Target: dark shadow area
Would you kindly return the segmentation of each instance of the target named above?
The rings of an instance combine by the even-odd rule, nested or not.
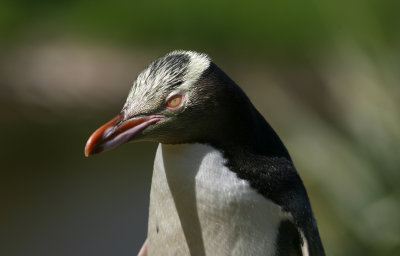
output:
[[[206,150],[201,151],[197,151],[191,162],[193,165],[187,169],[183,180],[179,174],[170,169],[175,167],[169,165],[167,161],[164,162],[166,170],[166,175],[167,179],[175,204],[189,249],[191,256],[200,256],[205,255],[205,251],[201,228],[197,208],[195,185],[196,176],[203,159],[207,152]],[[176,186],[176,184],[182,184],[182,186]],[[192,161],[196,159],[196,162]]]

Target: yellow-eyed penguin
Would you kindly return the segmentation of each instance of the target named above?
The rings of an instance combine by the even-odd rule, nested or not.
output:
[[[134,82],[122,111],[113,119],[95,131],[86,143],[85,156],[101,153],[123,143],[134,141],[155,141],[160,143],[156,152],[151,189],[148,231],[148,238],[140,254],[157,255],[274,255],[278,256],[291,255],[324,256],[324,251],[306,191],[286,149],[278,136],[252,104],[245,94],[207,55],[190,51],[174,51],[153,62],[142,71]]]

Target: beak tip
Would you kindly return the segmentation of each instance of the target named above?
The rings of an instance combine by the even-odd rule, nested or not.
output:
[[[92,135],[87,142],[85,147],[84,152],[85,157],[89,157],[96,154],[103,152],[104,150],[101,146],[96,143],[93,142]]]
[[[91,135],[87,141],[85,146],[84,153],[85,157],[88,157],[96,153],[94,151],[95,147],[96,142],[95,144],[95,142],[97,138],[94,138],[94,135]],[[93,133],[96,134],[96,133],[97,132]]]
[[[91,154],[89,153],[91,153],[89,148],[88,145],[86,145],[84,151],[84,153],[85,157],[89,157]]]
[[[96,154],[100,153],[105,150],[100,146],[99,145],[103,139],[104,133],[108,128],[114,125],[123,118],[123,114],[121,113],[105,124],[96,130],[89,138],[85,146],[84,153],[85,157],[88,157]]]

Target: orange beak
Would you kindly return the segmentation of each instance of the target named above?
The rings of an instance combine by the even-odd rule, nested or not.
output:
[[[128,119],[126,120],[123,112],[118,115],[102,126],[95,131],[89,138],[86,144],[85,149],[85,155],[86,157],[106,151],[111,149],[117,146],[130,141],[134,135],[152,123],[157,122],[165,116],[158,115],[144,116]]]

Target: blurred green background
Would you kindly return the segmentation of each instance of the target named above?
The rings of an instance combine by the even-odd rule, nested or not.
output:
[[[189,49],[208,53],[220,67],[244,89],[254,103],[279,134],[288,148],[309,192],[327,255],[400,255],[400,114],[400,22],[398,1],[369,0],[323,1],[312,0],[286,1],[164,1],[27,1],[0,0],[0,13],[0,255],[8,256],[37,255],[136,255],[146,235],[147,216],[152,164],[156,145],[152,143],[129,144],[93,158],[84,158],[83,151],[86,140],[93,130],[118,113],[122,107],[132,82],[143,67],[156,58],[174,49]]]

